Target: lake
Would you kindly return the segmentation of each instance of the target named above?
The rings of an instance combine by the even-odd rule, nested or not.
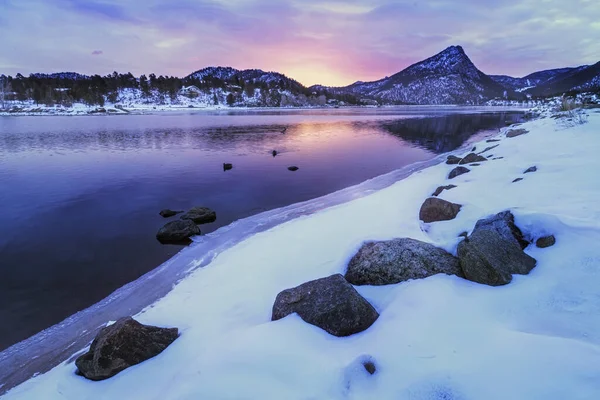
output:
[[[208,206],[217,212],[217,222],[200,226],[204,235],[239,219],[327,194],[420,161],[424,161],[496,132],[501,127],[521,120],[522,112],[487,108],[436,107],[384,107],[296,110],[177,112],[148,115],[62,117],[5,117],[0,119],[0,265],[0,351],[99,301],[115,290],[160,265],[178,252],[183,246],[160,244],[155,237],[157,230],[168,221],[157,214],[162,209],[186,210],[194,206]],[[233,169],[224,171],[222,163],[233,163]],[[299,171],[289,172],[288,166],[299,166]]]

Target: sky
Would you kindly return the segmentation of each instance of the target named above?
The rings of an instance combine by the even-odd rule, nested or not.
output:
[[[80,73],[105,75],[114,72],[183,76],[207,66],[230,66],[241,69],[252,68],[281,72],[305,84],[346,85],[358,80],[369,81],[391,75],[452,45],[461,45],[477,67],[486,73],[522,76],[538,70],[600,62],[600,0],[421,0],[417,1],[349,0],[18,0],[0,0],[0,73],[14,75],[18,73],[75,71]]]

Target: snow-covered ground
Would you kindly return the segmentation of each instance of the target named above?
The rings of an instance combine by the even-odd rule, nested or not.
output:
[[[445,179],[452,166],[441,164],[422,170],[391,186],[364,197],[292,220],[242,241],[178,284],[168,295],[135,317],[142,323],[180,328],[181,336],[160,355],[98,383],[74,375],[75,365],[67,362],[9,391],[5,399],[468,399],[600,399],[600,178],[600,112],[592,110],[583,122],[549,117],[522,124],[530,133],[510,139],[500,135],[499,146],[489,152],[504,159],[486,161],[453,180],[458,187],[442,193],[439,197],[465,205],[455,220],[423,226],[417,218],[421,204]],[[557,245],[543,250],[530,245],[525,251],[539,261],[529,276],[516,276],[508,286],[487,287],[452,276],[440,275],[393,285],[356,287],[381,315],[367,331],[345,338],[334,337],[293,315],[271,323],[272,302],[281,290],[343,271],[363,241],[407,237],[429,242],[455,253],[461,231],[470,231],[478,219],[511,208],[521,229],[533,239],[549,233],[556,235]],[[373,357],[378,372],[369,376],[358,361],[364,354]],[[524,169],[536,165],[537,172],[523,175]],[[478,151],[498,143],[477,143]],[[525,180],[512,183],[519,176]]]

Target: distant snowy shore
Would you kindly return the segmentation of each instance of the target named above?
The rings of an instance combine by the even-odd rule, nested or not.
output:
[[[475,143],[476,150],[499,145],[483,153],[489,159],[450,181],[457,187],[441,192],[440,198],[463,205],[455,219],[426,225],[419,221],[419,208],[438,186],[448,184],[448,174],[455,166],[444,163],[427,168],[372,194],[292,220],[252,236],[219,254],[210,264],[192,273],[163,298],[134,318],[143,323],[180,329],[181,336],[162,353],[103,382],[92,382],[75,375],[72,360],[31,379],[5,394],[5,399],[193,399],[394,399],[600,399],[600,248],[600,182],[596,172],[600,170],[600,109],[557,111],[541,105],[535,110],[542,118],[517,126],[528,133],[506,137],[507,127],[490,143]],[[271,322],[271,311],[278,292],[314,279],[345,272],[348,262],[364,241],[415,238],[456,254],[461,232],[471,232],[477,220],[510,209],[518,226],[532,237],[554,234],[556,245],[543,249],[531,245],[524,250],[538,262],[529,275],[514,275],[511,284],[497,287],[485,286],[454,276],[438,275],[385,286],[356,286],[356,290],[375,307],[380,316],[368,330],[345,338],[335,337],[293,315]],[[365,354],[377,364],[377,372],[370,375],[356,365]],[[534,165],[536,172],[523,174]]]

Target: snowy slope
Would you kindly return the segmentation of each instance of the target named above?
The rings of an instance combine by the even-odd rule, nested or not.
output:
[[[492,98],[503,98],[512,91],[503,87],[475,67],[461,46],[452,46],[439,53],[421,62],[414,64],[394,75],[375,82],[358,82],[345,88],[338,89],[379,99],[385,102],[419,104],[478,104]],[[513,93],[509,94],[519,97]]]
[[[511,139],[503,137],[492,153],[505,159],[488,161],[452,181],[458,187],[440,196],[465,205],[455,220],[433,224],[427,230],[418,223],[418,210],[424,199],[445,179],[452,166],[441,164],[419,172],[387,188],[357,200],[302,217],[253,236],[219,255],[211,264],[191,274],[160,301],[136,317],[144,323],[179,327],[182,335],[162,354],[103,382],[91,382],[75,375],[73,363],[66,363],[13,389],[3,399],[471,399],[568,399],[600,399],[600,248],[600,182],[595,171],[600,170],[600,114],[592,113],[585,125],[573,125],[566,119],[547,118],[523,124],[531,133]],[[471,230],[477,219],[510,208],[519,226],[533,238],[549,233],[556,234],[557,244],[549,249],[527,248],[526,252],[538,260],[537,267],[527,276],[515,276],[511,285],[492,288],[444,275],[387,286],[356,288],[382,315],[370,329],[346,338],[336,338],[294,316],[271,323],[271,307],[278,292],[309,280],[344,271],[346,264],[364,240],[410,237],[430,242],[455,253],[459,232]],[[374,358],[378,370],[372,377],[359,368],[356,360],[366,353]],[[534,164],[539,170],[523,176],[523,171]],[[515,177],[524,177],[523,182],[511,183]],[[479,149],[489,146],[480,142]]]
[[[587,67],[587,65],[575,68],[563,68],[539,71],[520,78],[517,78],[504,75],[489,75],[492,79],[507,88],[520,91],[538,86],[553,80],[559,79],[576,70]]]

